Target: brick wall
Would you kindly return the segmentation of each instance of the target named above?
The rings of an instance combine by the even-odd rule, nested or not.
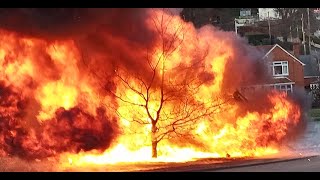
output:
[[[281,49],[282,48],[276,47],[275,48],[268,56],[270,59],[271,57],[273,61],[288,61],[289,75],[285,77],[287,77],[293,81],[295,82],[296,86],[303,87],[304,87],[304,70],[303,65]]]

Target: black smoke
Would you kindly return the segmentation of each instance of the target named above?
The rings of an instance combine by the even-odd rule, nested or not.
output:
[[[118,134],[116,118],[108,117],[104,108],[97,108],[95,116],[84,111],[79,107],[75,107],[69,110],[61,108],[56,111],[56,115],[53,119],[43,122],[39,129],[27,125],[26,112],[30,98],[23,97],[14,87],[8,86],[3,82],[0,83],[0,155],[17,156],[24,159],[39,159],[49,157],[59,153],[68,152],[77,153],[81,151],[89,151],[93,149],[103,151],[109,147]]]

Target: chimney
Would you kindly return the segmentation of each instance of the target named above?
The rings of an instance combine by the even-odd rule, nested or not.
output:
[[[301,50],[300,43],[296,42],[294,42],[293,45],[293,53],[298,59],[301,54],[300,51]]]

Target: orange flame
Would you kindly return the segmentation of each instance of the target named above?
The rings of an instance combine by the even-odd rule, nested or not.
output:
[[[238,113],[245,109],[242,104],[228,101],[220,106],[212,116],[199,116],[197,121],[192,124],[193,128],[189,132],[192,136],[188,142],[179,142],[179,139],[164,139],[158,143],[158,159],[151,158],[151,133],[150,115],[154,119],[158,116],[156,111],[159,107],[160,92],[158,88],[154,88],[148,105],[150,117],[145,111],[144,107],[131,105],[124,101],[116,99],[116,112],[120,115],[118,125],[122,130],[121,134],[111,146],[103,152],[94,150],[85,153],[82,149],[79,153],[69,152],[59,155],[62,169],[72,166],[84,166],[98,164],[109,164],[123,162],[141,162],[148,161],[173,162],[190,161],[197,158],[212,157],[235,157],[260,156],[277,153],[279,143],[286,135],[290,126],[298,125],[301,115],[300,107],[284,93],[274,91],[268,93],[267,99],[270,104],[264,111],[248,110],[244,113]],[[73,40],[58,41],[51,43],[44,40],[21,37],[17,34],[1,30],[0,48],[1,80],[20,89],[26,88],[31,77],[37,84],[36,89],[30,94],[25,93],[24,96],[33,96],[40,106],[35,116],[39,122],[52,120],[57,110],[62,107],[67,110],[80,105],[85,111],[96,116],[96,108],[100,106],[108,106],[113,98],[106,96],[102,97],[93,79],[84,75],[80,69],[81,59],[79,51]],[[165,74],[170,82],[179,81],[180,77],[174,69],[182,63],[191,65],[198,53],[207,55],[203,57],[204,71],[213,74],[214,78],[210,83],[202,84],[197,92],[191,95],[195,101],[209,104],[223,102],[229,98],[223,95],[233,92],[237,87],[233,89],[223,89],[226,75],[226,67],[237,58],[235,47],[230,44],[230,40],[222,38],[211,29],[207,29],[197,32],[192,25],[184,22],[177,16],[166,14],[159,10],[151,12],[147,24],[150,29],[154,29],[154,24],[161,21],[150,21],[158,18],[170,19],[166,33],[170,35],[174,34],[177,30],[181,31],[176,40],[182,43],[171,53],[163,56],[161,41],[157,41],[154,55],[151,58],[151,64],[162,63],[166,66],[159,68],[157,74]],[[131,102],[138,104],[144,104],[143,98],[126,86],[115,80],[116,86],[116,94],[122,94]],[[42,72],[41,58],[48,58],[54,72]],[[176,110],[176,103],[168,101],[161,112],[171,112]],[[129,82],[136,88],[142,87],[137,81]],[[23,51],[19,53],[16,49],[17,44],[23,46]],[[159,122],[160,126],[169,124],[174,120],[167,120],[167,122]],[[135,123],[135,119],[148,123],[144,124]],[[206,104],[202,109],[210,108]],[[146,96],[146,91],[141,92]]]

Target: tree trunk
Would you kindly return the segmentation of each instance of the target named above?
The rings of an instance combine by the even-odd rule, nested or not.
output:
[[[157,143],[159,142],[155,141],[152,141],[152,158],[157,158]]]
[[[157,128],[155,123],[152,123],[151,139],[152,143],[152,158],[157,158],[157,145],[158,143],[156,135]]]

